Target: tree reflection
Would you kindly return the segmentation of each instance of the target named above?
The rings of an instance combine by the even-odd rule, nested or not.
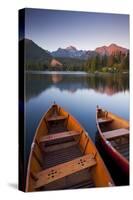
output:
[[[86,89],[90,90],[91,89],[98,93],[105,94],[109,96],[111,96],[119,92],[124,92],[129,90],[129,79],[128,75],[102,75],[92,76],[76,74],[71,74],[67,75],[63,74],[33,74],[27,73],[26,76],[26,100],[30,100],[29,99],[37,96],[46,90],[52,88],[50,87],[55,87],[59,89],[61,91],[69,91],[67,92],[73,93],[80,89],[81,90]]]

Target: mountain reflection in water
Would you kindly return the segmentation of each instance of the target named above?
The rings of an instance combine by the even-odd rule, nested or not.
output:
[[[54,87],[58,88],[61,91],[65,91],[65,90],[71,93],[73,93],[80,89],[86,89],[90,90],[91,89],[98,93],[105,94],[111,96],[119,92],[125,92],[129,90],[129,83],[128,76],[126,75],[112,75],[96,76],[78,75],[50,74],[27,74],[26,77],[26,100],[28,100],[33,97],[38,95],[43,92],[49,88]]]

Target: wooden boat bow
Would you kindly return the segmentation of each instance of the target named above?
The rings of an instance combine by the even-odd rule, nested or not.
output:
[[[54,103],[47,112],[43,116],[39,124],[34,137],[29,158],[27,173],[26,187],[26,191],[49,190],[62,189],[91,187],[95,187],[110,186],[114,184],[112,179],[97,150],[94,144],[88,134],[75,118],[58,105]]]

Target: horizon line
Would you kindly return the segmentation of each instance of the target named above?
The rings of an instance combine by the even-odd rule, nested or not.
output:
[[[108,47],[113,44],[126,49],[129,50],[130,48],[123,46],[122,46],[119,44],[114,42],[107,44],[109,45],[105,44],[107,45],[104,44],[100,46],[95,47],[95,49],[80,49],[76,47],[76,46],[71,44],[63,48],[64,47],[57,47],[57,49],[55,50],[50,50],[43,48],[45,47],[40,46],[40,44],[39,44],[33,40],[32,39],[23,37],[24,38],[19,38],[19,42],[20,41],[24,39],[30,40],[36,44],[38,46],[44,50],[51,52],[56,51],[60,48],[62,49],[66,49],[68,47],[72,46],[76,48],[76,49],[80,51],[80,50],[87,51],[95,51],[96,48],[103,47],[105,46]]]

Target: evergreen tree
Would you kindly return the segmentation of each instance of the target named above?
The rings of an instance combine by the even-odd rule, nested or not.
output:
[[[121,65],[122,65],[122,70],[128,70],[129,72],[129,51],[128,53],[124,58]]]

